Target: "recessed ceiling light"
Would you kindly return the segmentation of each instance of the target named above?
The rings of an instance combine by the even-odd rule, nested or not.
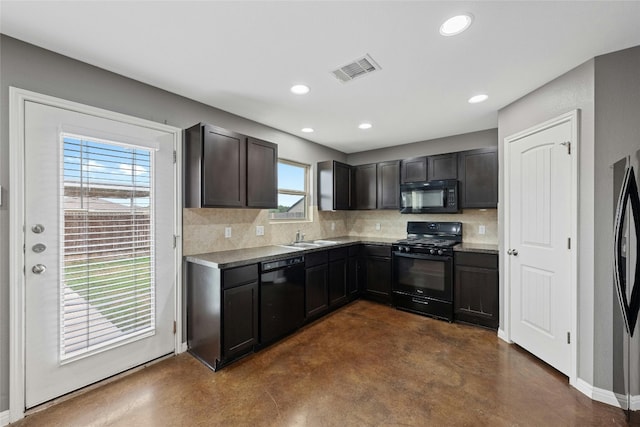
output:
[[[488,99],[488,95],[484,94],[479,94],[469,98],[468,102],[472,104],[482,102]]]
[[[361,129],[366,130],[364,129],[369,129],[373,126],[371,125],[373,124],[369,123],[364,122],[366,123],[362,123],[358,126],[360,130]]]
[[[308,93],[311,90],[308,86],[300,84],[291,87],[290,91],[295,94],[299,95],[303,95]]]
[[[314,129],[312,128],[306,127],[301,129],[301,131],[304,133],[310,133],[314,132]]]
[[[473,17],[471,14],[465,14],[463,15],[458,15],[448,19],[441,25],[440,30],[440,34],[444,36],[451,36],[459,34],[466,30],[472,23]]]

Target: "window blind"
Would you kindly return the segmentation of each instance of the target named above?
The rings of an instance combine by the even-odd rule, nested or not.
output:
[[[61,229],[61,276],[60,297],[61,311],[60,351],[62,361],[106,348],[153,332],[155,323],[154,237],[152,175],[153,153],[150,149],[63,133],[62,138],[62,187],[63,225]]]

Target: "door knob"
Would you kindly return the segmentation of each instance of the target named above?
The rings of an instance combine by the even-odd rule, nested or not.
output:
[[[516,256],[518,255],[518,251],[515,249],[511,249],[507,251],[507,254],[510,255]]]
[[[32,267],[32,272],[35,274],[41,274],[45,272],[46,270],[46,266],[42,264],[37,264]]]
[[[45,227],[41,224],[36,224],[31,227],[32,232],[36,234],[40,234],[40,233],[44,232]]]

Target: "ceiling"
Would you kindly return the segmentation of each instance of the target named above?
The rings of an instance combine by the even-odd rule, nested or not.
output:
[[[339,150],[350,153],[497,127],[497,110],[583,62],[602,54],[640,44],[640,2],[592,1],[484,1],[464,2],[442,1],[154,1],[43,1],[0,1],[0,31],[5,34]],[[369,53],[382,69],[347,83],[338,81],[331,71]],[[439,35],[439,25],[446,19],[461,12],[472,12],[475,21],[467,31],[453,38]],[[288,89],[295,83],[306,83],[312,90],[305,96],[293,95]],[[469,105],[468,98],[479,93],[489,94],[488,101]],[[371,129],[361,130],[356,126],[364,120],[373,124]],[[302,127],[314,127],[314,134],[301,133]]]

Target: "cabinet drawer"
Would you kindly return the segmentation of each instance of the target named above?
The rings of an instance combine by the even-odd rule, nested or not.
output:
[[[305,255],[305,267],[307,268],[328,263],[328,251],[320,251],[318,252],[312,252]]]
[[[252,264],[246,266],[228,269],[223,270],[223,289],[227,289],[244,284],[257,281],[258,279],[258,264]]]
[[[477,253],[472,253],[457,252],[455,255],[455,265],[464,265],[468,266],[485,268],[494,269],[498,269],[498,255],[491,254]]]
[[[366,256],[391,257],[391,246],[371,245],[364,245],[364,255]]]
[[[338,248],[329,250],[329,261],[340,260],[345,259],[348,255],[348,248],[344,247],[340,248]]]

